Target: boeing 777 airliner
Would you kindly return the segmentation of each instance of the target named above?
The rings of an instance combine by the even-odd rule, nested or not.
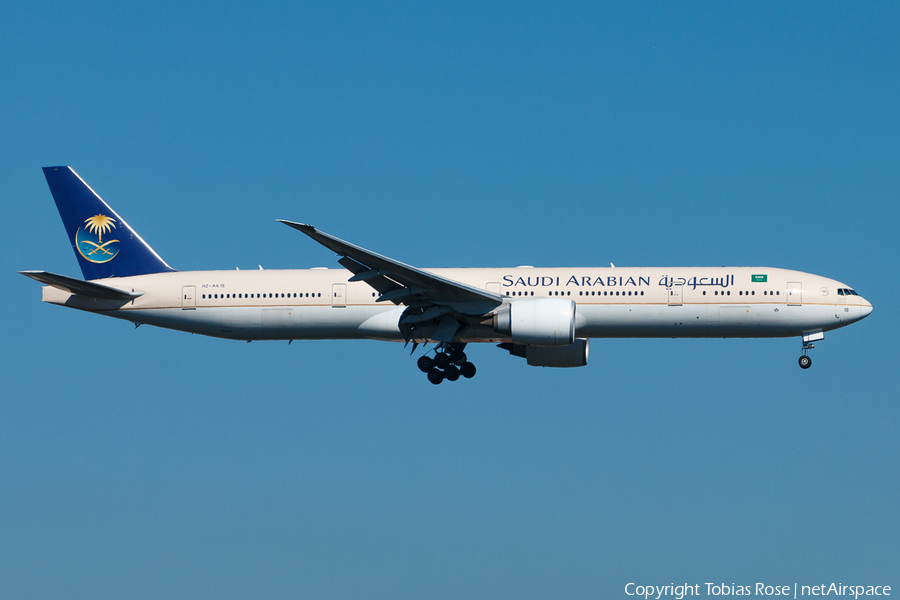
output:
[[[476,370],[463,351],[468,343],[494,343],[533,366],[576,367],[588,364],[589,338],[802,337],[801,368],[812,366],[808,352],[826,332],[860,320],[872,313],[872,305],[846,284],[810,273],[768,267],[562,268],[494,268],[420,269],[375,253],[301,223],[280,220],[338,254],[341,269],[221,271],[175,271],[68,166],[43,169],[85,280],[39,270],[21,273],[44,284],[42,301],[143,324],[235,340],[368,339],[437,345],[418,359],[418,366],[433,384],[474,376]]]

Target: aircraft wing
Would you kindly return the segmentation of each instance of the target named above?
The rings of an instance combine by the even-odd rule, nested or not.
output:
[[[133,293],[104,285],[44,271],[20,271],[21,274],[40,282],[73,294],[89,297],[104,299],[129,301],[141,296],[143,292]]]
[[[502,304],[502,296],[442,277],[370,251],[320,231],[311,225],[282,220],[278,221],[302,232],[342,257],[338,262],[354,274],[348,281],[364,281],[381,294],[379,300],[422,307],[445,307],[462,315],[482,315]]]

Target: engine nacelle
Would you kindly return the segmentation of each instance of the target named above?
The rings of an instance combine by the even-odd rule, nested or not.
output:
[[[515,356],[525,357],[528,365],[533,366],[565,368],[587,366],[589,351],[589,339],[578,338],[571,345],[550,347],[546,346],[521,345],[504,343],[499,345]]]
[[[513,344],[537,346],[569,346],[575,341],[575,301],[558,298],[540,298],[512,302],[493,315],[493,329],[502,334],[511,335]]]

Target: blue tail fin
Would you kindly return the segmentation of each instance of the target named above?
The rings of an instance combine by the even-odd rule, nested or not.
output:
[[[85,279],[90,280],[112,277],[121,277],[173,271],[119,215],[114,211],[68,166],[44,167],[43,171],[74,250]]]

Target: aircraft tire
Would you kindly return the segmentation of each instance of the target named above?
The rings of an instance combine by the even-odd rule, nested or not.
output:
[[[433,361],[430,357],[423,355],[417,361],[417,365],[419,369],[423,372],[428,373],[432,369],[433,365]]]
[[[462,376],[468,379],[473,377],[476,373],[476,368],[474,364],[470,362],[464,362],[460,367],[460,372]]]
[[[458,380],[461,374],[459,368],[454,365],[450,365],[444,372],[444,377],[450,381],[454,381]]]
[[[444,373],[436,368],[432,368],[432,369],[428,371],[427,376],[428,380],[433,384],[438,385],[443,381],[444,377]]]
[[[799,364],[802,369],[807,369],[811,367],[812,361],[809,356],[804,355],[799,358]]]
[[[451,362],[459,366],[463,364],[467,361],[467,357],[464,352],[460,350],[456,350],[450,354],[450,358]]]
[[[434,363],[438,368],[445,369],[449,366],[451,362],[450,358],[445,352],[440,352],[435,355]]]

